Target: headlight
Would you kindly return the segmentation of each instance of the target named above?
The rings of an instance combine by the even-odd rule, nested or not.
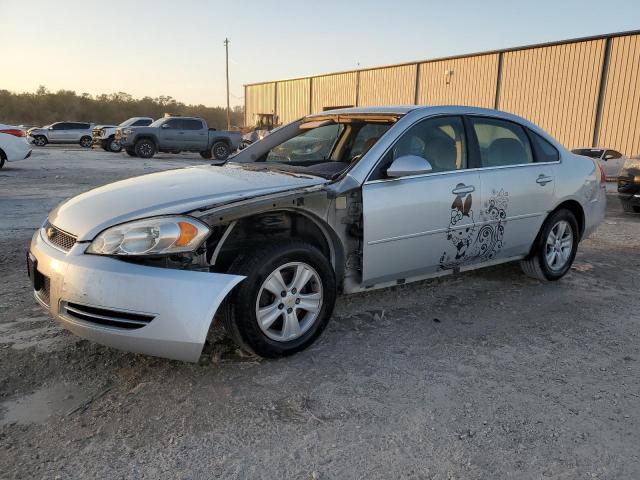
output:
[[[92,242],[86,253],[106,255],[148,255],[169,254],[192,251],[199,247],[210,232],[209,228],[202,222],[187,216],[166,216],[134,221],[109,228],[100,233]]]

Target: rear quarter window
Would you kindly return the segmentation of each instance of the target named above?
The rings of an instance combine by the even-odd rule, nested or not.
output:
[[[528,131],[531,141],[533,148],[536,162],[552,162],[559,161],[559,153],[557,149],[549,142],[534,132],[528,129]]]

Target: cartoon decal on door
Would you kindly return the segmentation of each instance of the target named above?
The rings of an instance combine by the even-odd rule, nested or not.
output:
[[[479,221],[481,225],[476,234],[476,226],[474,221],[473,200],[471,193],[456,195],[451,207],[449,226],[446,233],[448,239],[456,250],[450,249],[444,252],[440,259],[440,270],[450,269],[471,263],[482,262],[492,259],[503,248],[503,240],[508,204],[508,193],[502,189],[498,191],[493,190],[491,195],[479,213]]]

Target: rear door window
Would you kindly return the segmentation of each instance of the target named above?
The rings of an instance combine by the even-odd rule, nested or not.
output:
[[[479,147],[482,167],[495,167],[517,165],[533,163],[534,159],[531,146],[524,128],[514,123],[493,118],[477,117],[470,117],[470,121],[475,133]]]

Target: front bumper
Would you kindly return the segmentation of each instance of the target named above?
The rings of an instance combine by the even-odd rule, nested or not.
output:
[[[43,280],[34,294],[36,298],[62,326],[79,336],[105,345],[124,350],[191,362],[198,360],[215,313],[227,295],[245,277],[224,274],[168,269],[143,266],[108,257],[83,254],[89,243],[77,243],[67,252],[52,246],[43,237],[43,230],[39,229],[32,238],[30,253],[38,273]],[[116,314],[137,320],[142,325],[133,329],[105,324],[104,319]],[[84,315],[76,314],[79,305]]]

